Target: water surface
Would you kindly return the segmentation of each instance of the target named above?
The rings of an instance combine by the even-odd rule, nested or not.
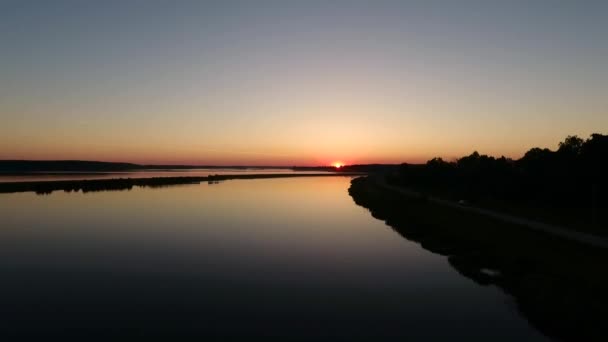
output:
[[[0,195],[0,273],[0,338],[20,336],[117,337],[176,336],[224,337],[250,335],[285,338],[308,338],[332,336],[336,339],[407,339],[441,341],[482,341],[545,340],[518,313],[511,299],[495,288],[479,286],[450,267],[445,257],[433,254],[400,236],[353,202],[347,192],[350,178],[346,177],[238,180],[212,185],[188,185],[160,189],[138,188],[128,191],[81,193],[56,192],[45,196],[26,193]]]
[[[210,175],[243,174],[300,174],[325,173],[322,171],[295,171],[291,169],[265,168],[199,168],[197,169],[151,169],[127,171],[93,172],[35,172],[15,174],[9,173],[0,173],[0,183],[5,182],[53,181],[67,180],[106,179],[125,178],[141,178],[164,177],[205,177]]]

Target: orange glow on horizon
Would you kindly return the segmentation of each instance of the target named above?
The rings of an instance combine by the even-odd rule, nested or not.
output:
[[[338,169],[342,167],[344,164],[341,162],[335,162],[331,165]]]

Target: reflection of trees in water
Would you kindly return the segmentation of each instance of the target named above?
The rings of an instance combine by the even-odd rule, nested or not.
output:
[[[81,191],[84,193],[106,191],[129,191],[136,187],[162,188],[192,184],[199,184],[201,180],[187,177],[176,177],[174,178],[168,177],[166,178],[157,178],[139,179],[133,178],[101,180],[85,180],[65,181],[43,182],[17,183],[13,185],[9,183],[3,185],[5,192],[33,191],[40,195],[45,195],[50,194],[54,191],[77,192]]]
[[[532,325],[546,335],[558,340],[575,341],[587,341],[606,340],[608,331],[603,319],[608,316],[608,297],[606,293],[608,282],[602,268],[608,258],[604,251],[586,247],[527,232],[522,233],[517,227],[511,227],[512,232],[507,229],[504,233],[516,235],[515,241],[505,241],[503,246],[497,250],[493,247],[503,242],[478,239],[459,238],[458,229],[464,225],[492,221],[453,221],[448,225],[434,225],[440,220],[426,219],[425,215],[450,216],[449,212],[443,215],[442,208],[434,208],[422,198],[406,199],[378,187],[368,178],[359,178],[352,181],[349,193],[357,204],[370,210],[372,216],[383,221],[404,238],[420,243],[422,247],[432,252],[447,256],[450,264],[462,275],[483,286],[495,285],[514,298],[518,309]],[[519,251],[518,240],[521,236],[522,249],[536,244],[536,250]],[[569,263],[564,263],[562,258],[570,259]],[[558,253],[569,253],[558,258]],[[531,241],[524,241],[529,234]],[[463,231],[460,236],[471,232]],[[414,209],[406,209],[407,205]]]
[[[334,173],[304,174],[280,174],[251,174],[229,175],[213,175],[202,177],[167,177],[145,178],[130,178],[108,179],[53,181],[22,182],[8,183],[0,183],[0,193],[35,192],[40,195],[49,194],[55,191],[75,192],[82,191],[83,193],[101,191],[119,191],[130,190],[134,187],[141,187],[160,188],[179,185],[198,184],[202,182],[208,182],[208,184],[218,184],[223,181],[237,179],[262,179],[283,178],[306,177],[336,177],[340,176],[347,177],[362,175],[362,173],[347,173],[338,175]]]
[[[35,192],[39,195],[47,195],[52,193],[53,191],[62,190],[69,193],[82,191],[82,193],[108,191],[129,191],[136,187],[144,187],[157,189],[190,185],[195,184],[200,184],[201,180],[181,179],[177,178],[171,179],[157,178],[159,179],[130,179],[126,180],[116,179],[106,180],[84,181],[80,182],[76,181],[69,181],[71,184],[62,185],[44,184],[39,185]],[[210,179],[206,182],[210,185],[220,184],[222,180]]]

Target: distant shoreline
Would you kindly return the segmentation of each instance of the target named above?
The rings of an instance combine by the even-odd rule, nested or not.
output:
[[[203,165],[139,164],[119,162],[90,161],[84,160],[0,160],[0,174],[17,173],[52,172],[131,172],[155,170],[184,170],[207,169],[224,169],[247,170],[262,170],[285,169],[315,171],[338,171],[334,166],[277,166],[225,165]]]
[[[163,177],[141,178],[125,178],[78,180],[35,181],[0,183],[0,193],[36,192],[38,194],[49,194],[55,191],[78,192],[78,191],[87,192],[121,190],[129,190],[135,187],[163,187],[175,185],[196,184],[203,182],[207,182],[211,184],[226,180],[247,179],[293,178],[296,177],[325,177],[348,176],[357,176],[366,175],[366,173],[360,172],[341,172],[339,173],[299,174],[252,174],[230,175],[214,175],[198,177]]]

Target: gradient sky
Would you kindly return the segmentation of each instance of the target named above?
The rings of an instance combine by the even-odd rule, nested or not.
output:
[[[79,159],[155,163],[288,165],[384,162],[421,162],[437,155],[449,159],[473,152],[519,157],[532,146],[554,148],[566,135],[575,134],[585,137],[594,132],[608,133],[608,1],[214,1],[56,1],[0,1],[0,159]]]

